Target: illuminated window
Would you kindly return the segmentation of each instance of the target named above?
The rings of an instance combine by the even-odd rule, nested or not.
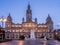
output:
[[[15,25],[12,25],[12,27],[15,27]]]
[[[47,27],[46,24],[45,27]]]
[[[19,30],[16,30],[16,32],[19,32]]]
[[[23,25],[26,27],[27,27],[27,25]]]
[[[9,24],[8,27],[10,26]]]
[[[19,31],[22,32],[21,28]]]
[[[56,35],[58,35],[58,32],[55,32]]]
[[[40,32],[39,29],[38,32]]]
[[[40,27],[40,26],[41,25],[37,26]]]
[[[14,25],[17,27],[18,27],[18,25]]]
[[[31,27],[31,24],[29,24],[29,27]]]
[[[42,32],[42,30],[39,31]]]
[[[37,27],[48,27],[45,25],[40,25]]]
[[[21,27],[21,25],[18,26]]]
[[[15,30],[11,30],[14,32],[15,32]]]
[[[9,32],[11,32],[11,30],[6,30]]]
[[[42,31],[45,32],[45,30]]]

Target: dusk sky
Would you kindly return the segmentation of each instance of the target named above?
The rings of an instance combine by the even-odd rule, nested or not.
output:
[[[28,2],[30,2],[30,6],[31,6],[33,21],[35,17],[36,18],[38,19],[38,23],[45,23],[46,21],[46,19],[49,13],[54,23],[54,28],[57,29],[55,28],[60,28],[60,26],[56,26],[58,25],[58,22],[60,22],[60,0],[0,0],[0,19],[3,15],[5,19],[8,15],[10,13],[13,20],[13,22],[17,23],[21,23],[22,21],[23,16],[25,19],[26,17],[26,12],[28,4]]]

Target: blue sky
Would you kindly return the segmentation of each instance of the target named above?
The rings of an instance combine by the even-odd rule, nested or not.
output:
[[[37,18],[38,19],[38,23],[45,23],[46,21],[46,19],[49,13],[54,23],[54,28],[60,28],[60,26],[57,26],[58,22],[60,22],[60,0],[0,0],[0,17],[4,16],[5,19],[8,15],[10,13],[12,17],[13,21],[13,22],[17,23],[21,23],[22,21],[23,16],[25,19],[26,17],[26,13],[28,2],[30,2],[32,12],[33,20],[35,19],[33,18]]]

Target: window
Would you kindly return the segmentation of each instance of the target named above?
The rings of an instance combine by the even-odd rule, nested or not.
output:
[[[19,30],[16,30],[16,32],[19,32]]]
[[[9,34],[7,34],[7,38],[9,38]]]
[[[11,25],[6,25],[9,27]]]
[[[12,30],[12,32],[15,32],[15,30]]]

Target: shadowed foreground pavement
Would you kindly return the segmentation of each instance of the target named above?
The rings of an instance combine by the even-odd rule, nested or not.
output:
[[[8,42],[0,43],[0,45],[60,45],[60,42],[55,40],[44,41],[38,40],[23,40],[25,41],[21,40],[15,40]]]

